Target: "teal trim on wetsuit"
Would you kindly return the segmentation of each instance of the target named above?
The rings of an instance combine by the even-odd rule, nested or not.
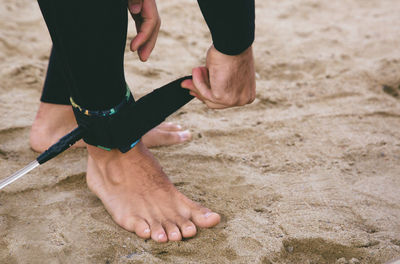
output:
[[[84,109],[76,105],[73,108],[78,124],[87,131],[83,137],[85,143],[96,146],[100,146],[104,149],[111,149],[118,148],[123,154],[136,145],[138,140],[147,132],[165,120],[168,116],[193,99],[188,90],[181,87],[181,82],[186,79],[192,78],[188,76],[174,81],[142,97],[136,103],[131,95],[128,100],[124,99],[119,105],[123,107],[114,107],[115,111],[111,114],[110,110],[103,112],[93,111]]]

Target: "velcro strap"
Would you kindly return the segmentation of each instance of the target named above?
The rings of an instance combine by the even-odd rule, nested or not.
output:
[[[191,75],[174,81],[144,96],[135,102],[132,96],[127,99],[125,97],[126,103],[118,104],[119,108],[118,111],[112,111],[111,115],[97,114],[87,114],[89,113],[100,112],[98,113],[110,112],[109,110],[103,111],[98,111],[82,110],[82,108],[75,106],[73,108],[78,125],[84,127],[87,131],[83,139],[88,144],[108,149],[118,149],[123,153],[128,152],[144,134],[161,123],[170,115],[193,99],[188,90],[181,87],[181,82],[186,79],[190,79]]]

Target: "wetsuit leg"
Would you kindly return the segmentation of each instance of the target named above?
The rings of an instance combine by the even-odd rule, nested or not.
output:
[[[72,106],[78,125],[84,128],[85,133],[82,137],[86,143],[106,149],[113,149],[118,148],[121,152],[125,152],[132,148],[146,132],[160,123],[168,116],[193,98],[186,89],[180,88],[180,83],[183,79],[177,80],[163,87],[144,97],[136,104],[130,92],[126,85],[123,68],[123,60],[126,41],[127,27],[127,0],[71,0],[67,1],[55,0],[38,0],[42,12],[51,36],[57,59],[63,70],[69,92]]]
[[[76,103],[88,109],[97,110],[110,109],[122,101],[126,93],[126,86],[123,68],[123,61],[127,29],[127,0],[71,0],[67,1],[53,0],[38,0],[44,18],[53,41],[54,48],[57,52],[57,59],[62,66],[69,93]]]
[[[66,105],[70,105],[70,96],[67,84],[67,80],[64,73],[63,68],[56,53],[53,47],[50,56],[49,63],[45,80],[42,92],[41,98],[41,102]]]

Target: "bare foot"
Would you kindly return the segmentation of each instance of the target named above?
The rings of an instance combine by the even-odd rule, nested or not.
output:
[[[38,152],[42,152],[56,142],[63,136],[77,127],[77,125],[71,106],[45,103],[41,102],[35,119],[31,129],[30,138],[30,144],[32,149]],[[146,133],[142,138],[142,142],[148,147],[165,146],[182,143],[191,140],[191,133],[187,130],[183,131],[181,126],[169,122],[165,122]],[[74,145],[74,147],[83,147],[87,145],[81,140]]]
[[[151,238],[157,242],[176,241],[196,235],[196,227],[208,228],[217,225],[220,221],[220,216],[206,208],[190,200],[178,191],[165,174],[157,161],[141,142],[124,155],[117,150],[107,151],[88,145],[89,158],[87,172],[87,183],[90,190],[98,196],[116,223],[128,231],[135,232],[138,236],[146,239]]]

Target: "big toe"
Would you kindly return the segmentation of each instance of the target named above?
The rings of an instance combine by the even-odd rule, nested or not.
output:
[[[213,212],[207,208],[198,208],[192,211],[192,219],[195,224],[196,225],[203,228],[207,228],[212,227],[216,225],[220,222],[221,218],[219,214]]]

